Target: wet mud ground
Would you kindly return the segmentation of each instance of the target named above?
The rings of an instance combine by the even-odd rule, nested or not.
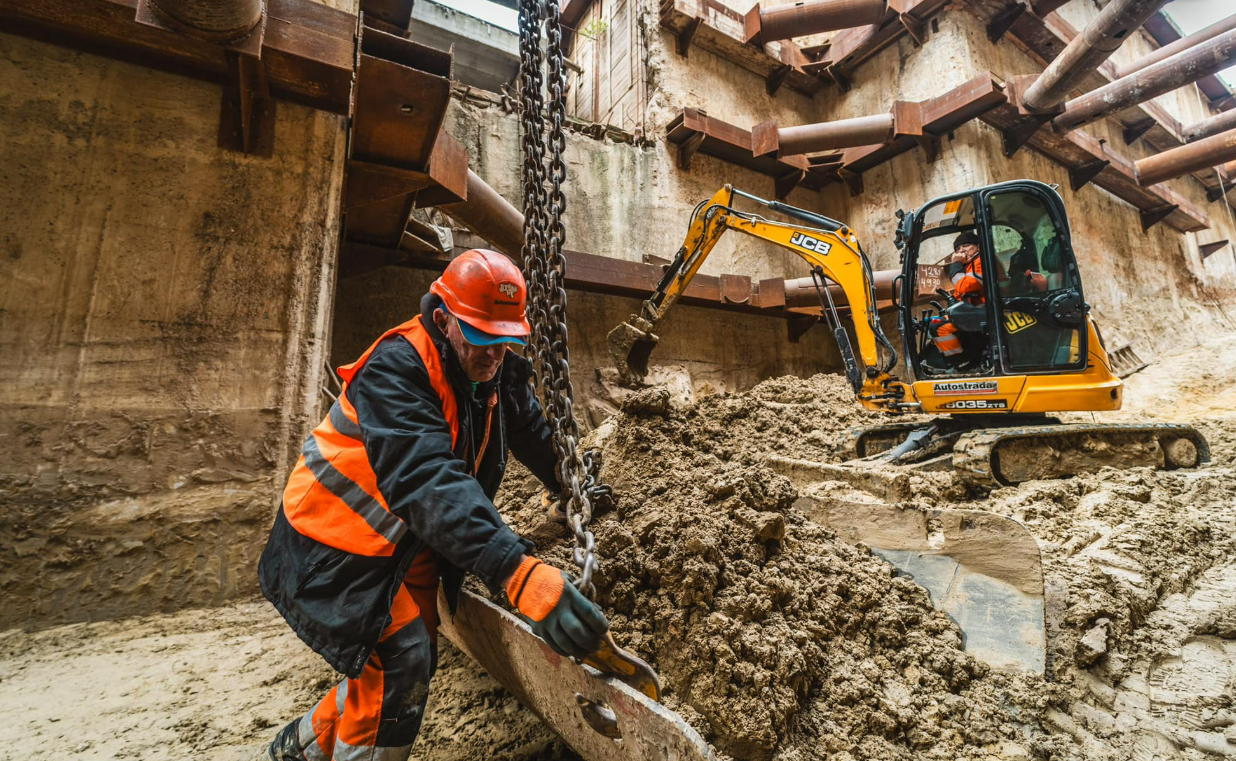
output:
[[[775,379],[743,394],[686,400],[649,390],[625,399],[623,417],[593,434],[621,500],[596,526],[604,567],[599,586],[619,640],[653,662],[668,687],[666,701],[702,732],[722,757],[762,759],[1203,759],[1236,757],[1236,358],[1236,340],[1225,337],[1160,360],[1126,381],[1126,410],[1095,419],[1193,422],[1208,436],[1213,451],[1211,464],[1191,471],[1113,470],[973,494],[947,474],[916,474],[898,502],[907,509],[953,507],[988,510],[1020,520],[1040,543],[1046,579],[1049,665],[1045,679],[994,671],[963,653],[955,625],[931,608],[923,590],[859,547],[846,544],[795,510],[796,498],[853,500],[859,487],[839,480],[795,485],[768,465],[767,455],[836,462],[843,432],[871,419],[852,402],[841,378]],[[311,705],[336,677],[261,600],[135,619],[0,633],[0,737],[18,758],[248,759],[275,730]],[[416,759],[568,759],[574,756],[501,687],[446,643]],[[534,483],[514,472],[498,501],[507,518],[537,541],[543,555],[566,564],[562,528],[543,519]]]

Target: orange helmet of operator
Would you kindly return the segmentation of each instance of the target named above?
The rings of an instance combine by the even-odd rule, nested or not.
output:
[[[464,339],[472,345],[486,345],[500,343],[525,343],[530,330],[526,317],[526,283],[518,267],[504,255],[491,250],[474,249],[465,252],[451,262],[441,276],[431,284],[430,291],[441,298],[445,309],[459,320]]]

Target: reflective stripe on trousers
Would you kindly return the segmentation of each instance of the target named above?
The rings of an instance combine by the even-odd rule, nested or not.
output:
[[[391,621],[358,679],[345,679],[333,688],[299,721],[298,738],[306,761],[405,761],[409,756],[423,717],[430,681],[436,667],[437,608],[438,573],[435,556],[430,550],[418,555],[397,592],[391,608]]]

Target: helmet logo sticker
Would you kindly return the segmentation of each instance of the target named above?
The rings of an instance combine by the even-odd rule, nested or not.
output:
[[[516,284],[508,282],[504,282],[498,285],[498,290],[510,298],[514,298],[518,290]]]

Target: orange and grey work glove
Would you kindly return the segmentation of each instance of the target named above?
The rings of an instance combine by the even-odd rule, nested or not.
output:
[[[584,597],[570,582],[566,574],[558,569],[526,555],[506,585],[507,596],[518,613],[529,623],[534,634],[543,639],[556,653],[582,659],[599,648],[609,623],[597,606]]]

